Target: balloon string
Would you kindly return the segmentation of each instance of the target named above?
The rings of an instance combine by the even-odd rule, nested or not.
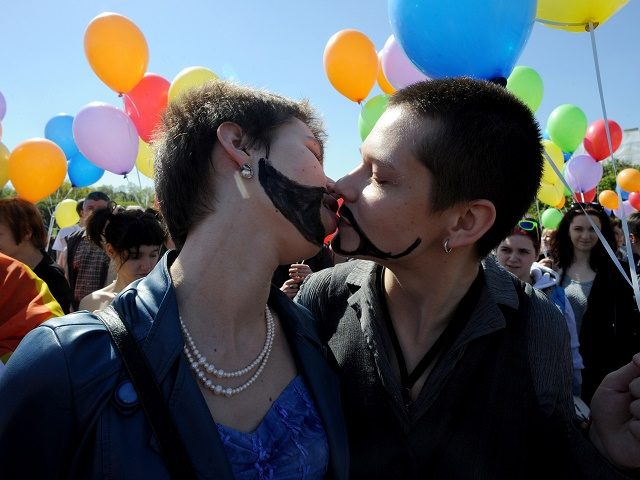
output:
[[[584,26],[585,28],[588,26],[592,29],[597,27],[598,23],[595,24],[595,27],[591,22],[587,23],[582,22],[576,23],[559,22],[538,18],[534,19],[540,23],[547,25],[558,26]]]
[[[616,192],[618,196],[619,204],[621,211],[620,215],[625,242],[625,248],[630,269],[630,273],[636,306],[640,311],[640,286],[638,282],[636,267],[632,251],[625,206],[622,199],[622,195],[620,187],[616,181]],[[613,147],[606,110],[606,105],[604,97],[595,36],[595,28],[591,21],[589,21],[589,29],[597,81],[607,141],[612,165],[615,177],[617,178],[617,173],[616,162],[613,155]]]

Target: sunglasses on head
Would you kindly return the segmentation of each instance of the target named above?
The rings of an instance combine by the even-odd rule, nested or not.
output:
[[[603,211],[604,210],[601,204],[597,202],[587,202],[589,203],[581,202],[576,202],[571,205],[570,209],[572,210],[576,210],[581,211],[581,210],[589,208],[594,209],[599,211]]]
[[[538,225],[537,221],[530,219],[523,219],[518,222],[517,226],[521,229],[525,231],[532,231],[536,229],[538,229]]]

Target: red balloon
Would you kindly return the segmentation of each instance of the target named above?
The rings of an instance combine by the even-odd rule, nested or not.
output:
[[[583,192],[575,191],[573,197],[575,202],[584,203],[589,203],[594,201],[596,196],[596,188],[590,190],[589,191]]]
[[[153,133],[159,122],[162,113],[167,105],[170,82],[157,74],[147,73],[137,85],[128,93],[123,96],[124,100],[124,110],[133,122],[140,138],[148,143],[152,139]]]
[[[635,209],[640,211],[640,192],[631,192],[628,197],[629,204]]]
[[[584,140],[584,146],[587,151],[595,160],[600,161],[610,157],[610,152],[606,134],[605,121],[601,119],[592,123],[587,130]],[[619,124],[612,120],[608,120],[609,129],[611,138],[612,147],[614,153],[620,146],[622,141],[623,133],[622,129]]]

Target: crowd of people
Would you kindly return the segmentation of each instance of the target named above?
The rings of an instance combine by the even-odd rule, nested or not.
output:
[[[464,78],[420,82],[397,91],[361,148],[362,163],[335,183],[323,171],[325,132],[316,112],[308,103],[224,81],[210,82],[170,102],[156,137],[155,184],[160,213],[115,209],[107,196],[95,191],[83,200],[83,227],[65,237],[59,257],[67,275],[42,253],[42,235],[31,222],[16,222],[0,203],[0,250],[28,273],[43,262],[67,283],[68,315],[36,320],[8,348],[14,351],[0,376],[0,465],[9,478],[214,478],[218,479],[351,478],[632,478],[640,465],[640,319],[632,292],[594,232],[594,224],[614,250],[618,249],[611,220],[599,205],[577,204],[568,209],[555,232],[542,232],[537,220],[524,215],[535,196],[543,170],[539,127],[530,110],[500,85]],[[640,220],[630,216],[631,244],[640,242]],[[578,414],[579,401],[587,405],[591,415]],[[7,205],[28,203],[12,198]]]

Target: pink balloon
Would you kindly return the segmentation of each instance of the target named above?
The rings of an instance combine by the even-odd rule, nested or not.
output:
[[[602,177],[603,173],[603,167],[601,163],[596,161],[588,155],[579,155],[571,158],[567,163],[565,167],[564,174],[567,183],[571,186],[572,190],[584,192],[594,189],[598,184]]]
[[[387,40],[380,54],[382,68],[386,78],[393,87],[397,89],[403,88],[417,82],[430,79],[426,75],[421,72],[408,58],[402,48],[392,34]]]
[[[132,121],[124,112],[113,106],[102,102],[92,102],[81,109],[74,118],[72,126],[73,137],[80,152],[91,162],[103,169],[118,174],[126,174],[133,169],[138,152],[138,134]]]

